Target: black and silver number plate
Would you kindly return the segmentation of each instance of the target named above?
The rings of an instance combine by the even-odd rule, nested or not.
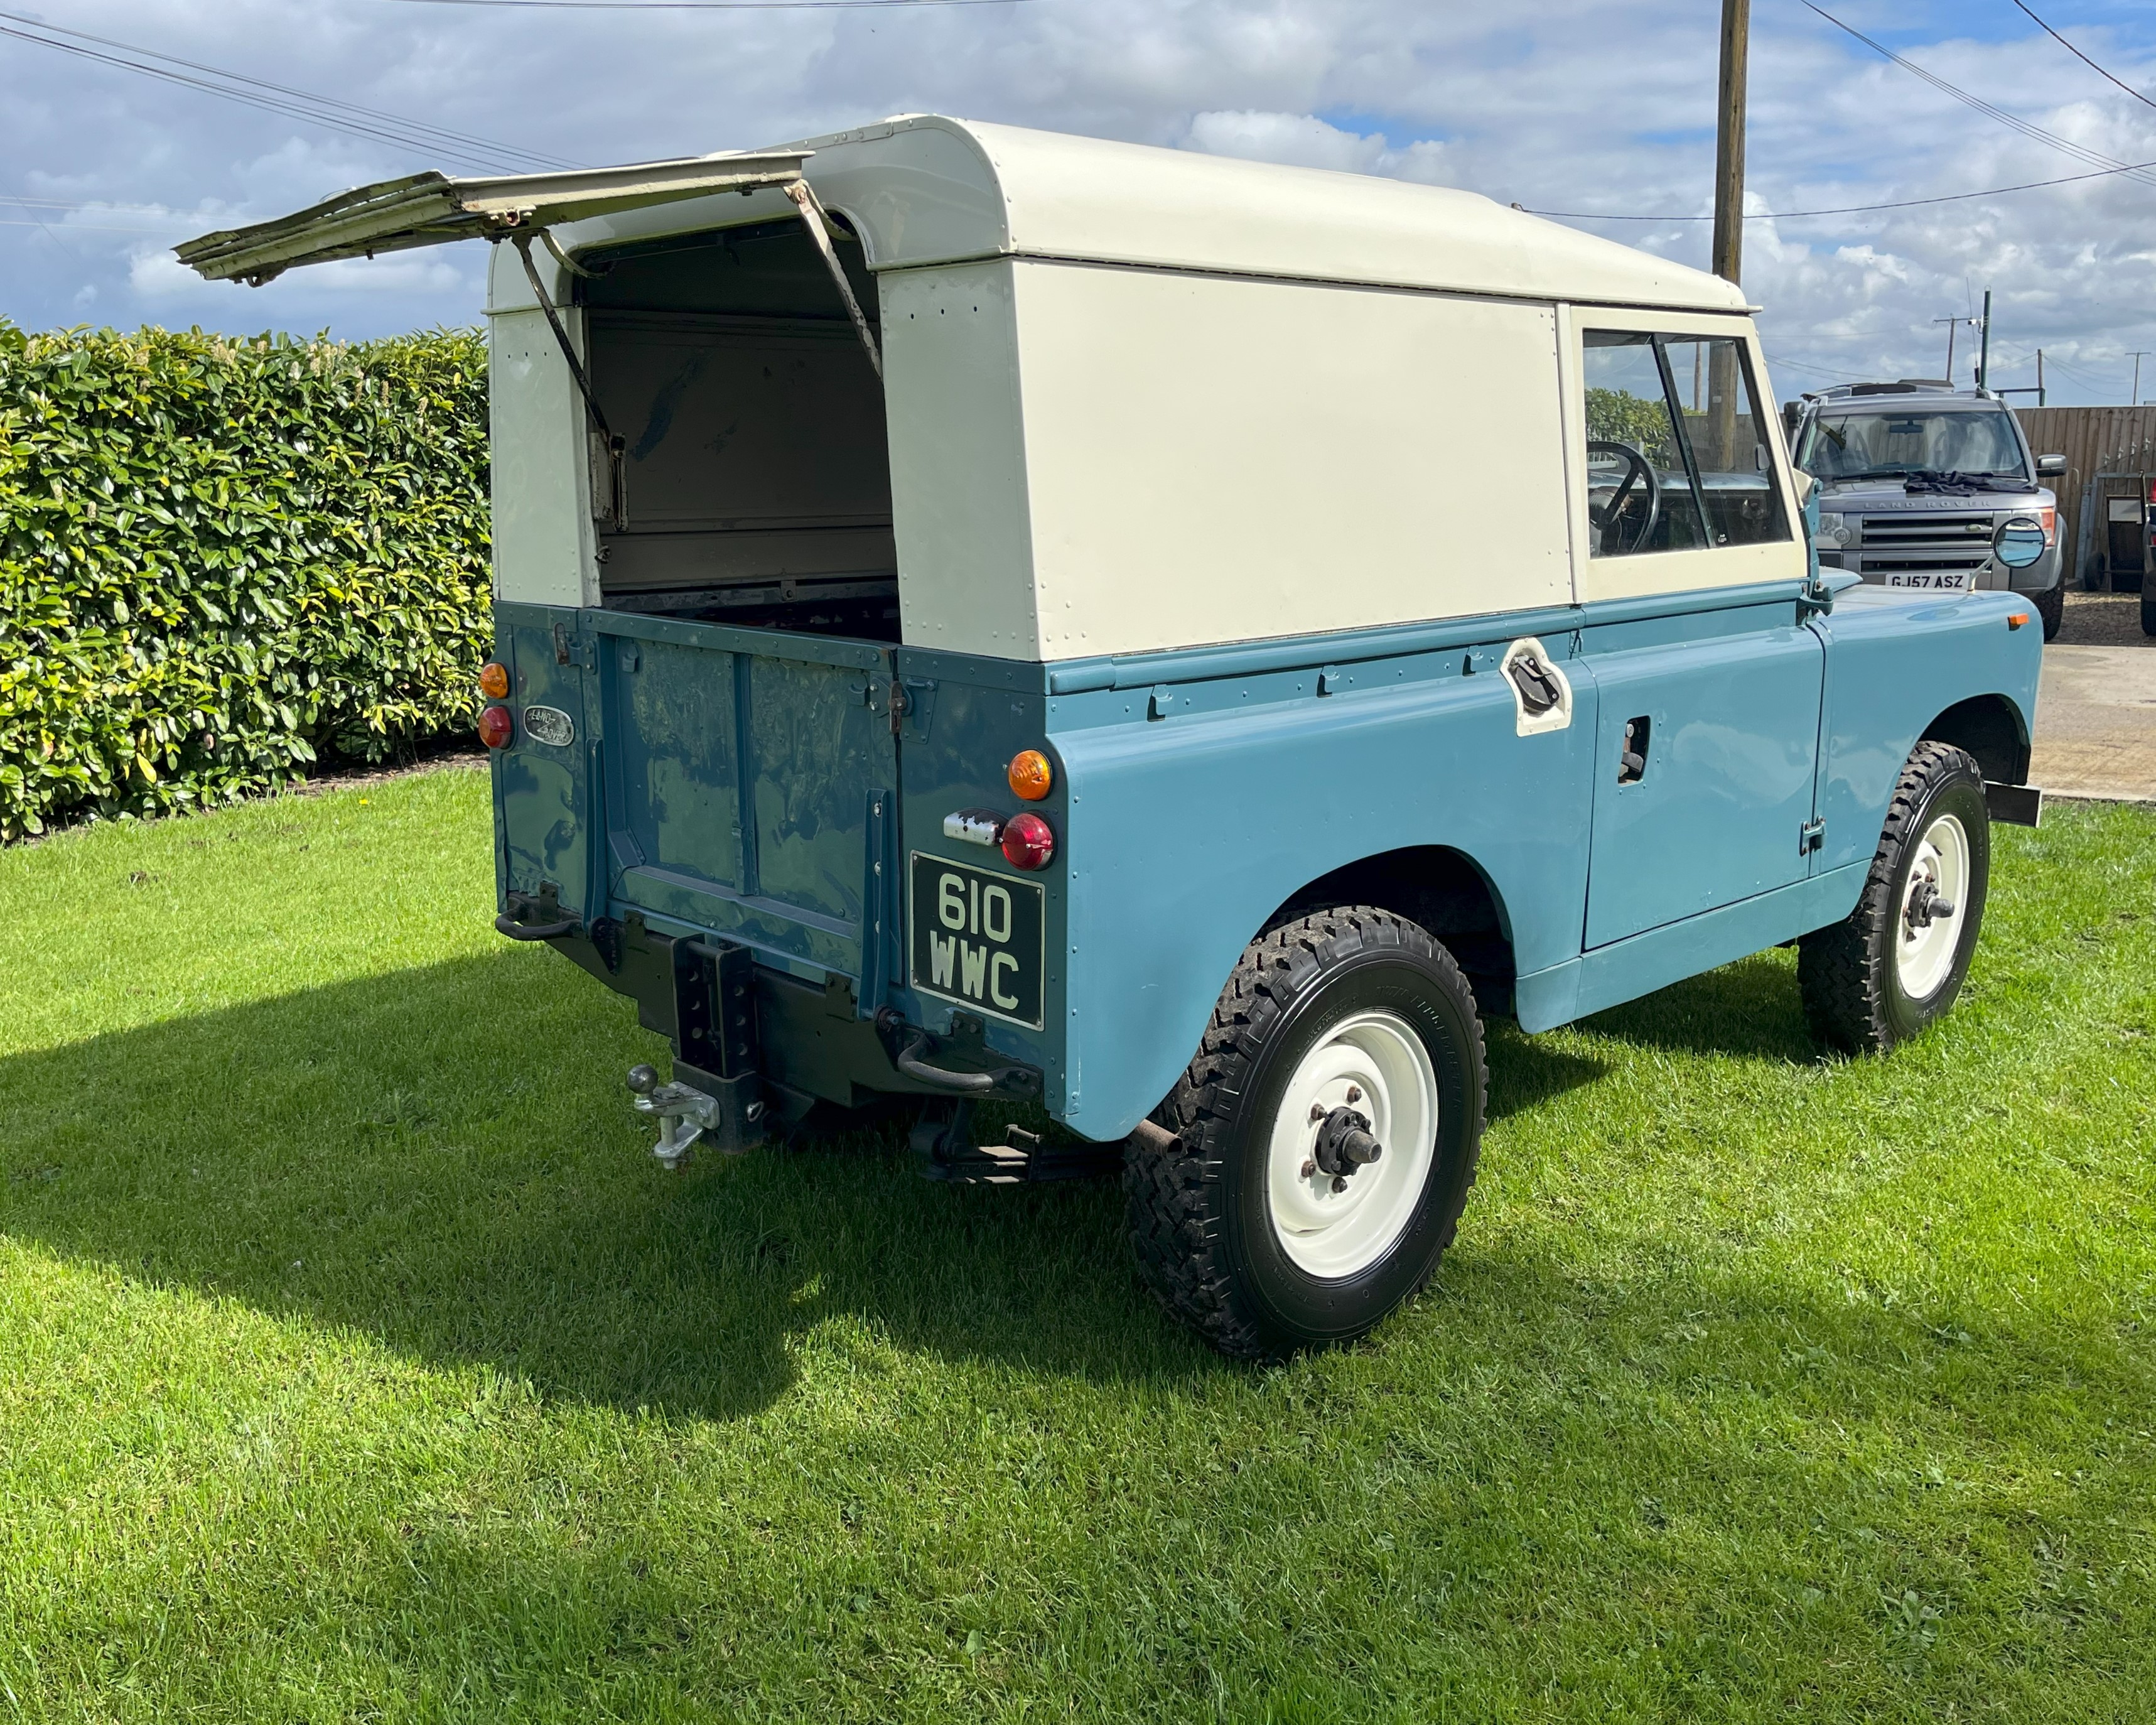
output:
[[[914,988],[1036,1029],[1043,1025],[1044,896],[1041,885],[916,852],[911,859],[911,978]]]

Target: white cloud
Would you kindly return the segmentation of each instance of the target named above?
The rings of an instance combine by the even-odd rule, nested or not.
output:
[[[1039,5],[870,11],[598,13],[384,6],[377,0],[234,0],[174,8],[168,0],[80,0],[69,24],[567,159],[593,162],[757,145],[906,109],[929,109],[1265,159],[1458,185],[1532,208],[1692,217],[1707,207],[1717,46],[1712,8],[1647,9],[1624,0],[1528,0],[1510,8],[1430,7],[1421,0],[1043,0]],[[477,316],[484,260],[458,251],[297,273],[260,291],[195,283],[157,249],[171,237],[285,212],[346,186],[447,162],[435,150],[336,133],[17,42],[0,59],[0,191],[90,208],[43,214],[54,231],[0,225],[0,305],[28,324],[66,321],[89,304],[116,321],[182,317],[243,331],[270,325],[360,335]],[[2112,177],[2006,197],[1843,217],[1748,223],[1745,287],[1759,303],[1781,393],[1828,377],[1936,370],[1943,347],[1932,322],[1994,286],[2000,381],[2024,381],[2035,346],[2123,398],[2133,347],[2156,347],[2156,187]],[[1754,17],[1751,208],[1788,212],[1924,198],[2083,172],[2081,163],[1983,119],[1803,14],[1772,9]],[[2156,160],[2156,112],[2110,88],[2010,12],[1904,11],[1964,36],[1905,51],[1932,70],[2094,151],[2125,161]],[[2068,14],[2051,19],[2130,84],[2156,86],[2156,15],[2130,13],[2105,28]],[[1705,262],[1705,222],[1583,223],[1685,262]]]
[[[1314,115],[1246,110],[1201,112],[1194,116],[1181,142],[1183,147],[1208,153],[1342,172],[1395,177],[1430,183],[1450,183],[1444,177],[1444,144],[1434,140],[1416,141],[1404,149],[1393,149],[1382,133],[1359,135],[1332,125]]]

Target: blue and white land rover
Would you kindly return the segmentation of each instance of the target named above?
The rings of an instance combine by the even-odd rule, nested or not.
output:
[[[906,1104],[929,1173],[962,1181],[1045,1178],[1121,1163],[1138,1264],[1168,1309],[1228,1352],[1258,1358],[1361,1334],[1424,1285],[1462,1216],[1485,1122],[1485,1016],[1541,1031],[1778,943],[1797,941],[1804,1005],[1826,1045],[1884,1052],[1950,1007],[1984,916],[1992,818],[2034,819],[2026,778],[2042,632],[2013,591],[1892,590],[1816,565],[1747,305],[1727,283],[1460,193],[915,116],[774,151],[505,181],[413,177],[181,249],[207,276],[261,281],[296,264],[471,237],[490,239],[497,653],[485,671],[502,933],[547,944],[626,997],[674,1049],[672,1072],[630,1075],[666,1163],[813,1126],[821,1113]],[[975,1103],[1036,1101],[1064,1133],[978,1142]]]

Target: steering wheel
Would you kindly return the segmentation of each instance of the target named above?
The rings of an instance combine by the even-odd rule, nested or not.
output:
[[[1590,523],[1600,536],[1603,555],[1630,554],[1646,544],[1658,523],[1662,498],[1662,486],[1650,462],[1640,451],[1628,444],[1611,441],[1589,440],[1586,447],[1590,456],[1601,452],[1624,459],[1627,470],[1606,504],[1599,508],[1589,500]],[[1625,543],[1613,543],[1624,509],[1629,501],[1635,482],[1644,485],[1645,506],[1640,525]]]

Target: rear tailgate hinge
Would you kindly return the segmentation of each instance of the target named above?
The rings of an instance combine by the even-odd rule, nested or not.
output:
[[[594,668],[596,661],[595,651],[590,640],[565,621],[556,620],[551,629],[557,665],[573,665],[587,670]]]

